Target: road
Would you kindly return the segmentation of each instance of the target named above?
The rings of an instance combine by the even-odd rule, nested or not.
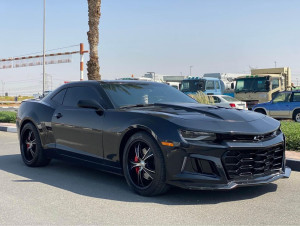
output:
[[[254,225],[279,224],[283,225],[294,224],[300,225],[300,172],[292,172],[290,179],[283,179],[269,185],[236,189],[231,191],[192,191],[174,188],[164,196],[154,197],[141,197],[131,192],[128,188],[124,178],[90,169],[54,160],[49,166],[40,168],[28,168],[22,162],[19,152],[17,134],[0,132],[0,142],[1,146],[0,157],[0,224],[22,225],[43,224],[127,224],[133,225],[150,224],[158,225],[173,224],[241,224]]]

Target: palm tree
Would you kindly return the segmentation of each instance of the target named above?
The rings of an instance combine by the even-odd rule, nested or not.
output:
[[[87,63],[87,72],[88,80],[101,80],[99,63],[98,58],[98,54],[99,32],[99,22],[101,14],[100,10],[101,4],[101,0],[87,0],[88,2],[88,11],[89,23],[88,21],[89,27],[89,31],[87,32],[89,45],[90,49],[90,59]]]

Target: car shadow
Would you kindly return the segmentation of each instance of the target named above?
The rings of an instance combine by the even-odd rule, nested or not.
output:
[[[5,171],[28,179],[13,180],[16,184],[22,182],[39,182],[78,194],[101,199],[105,199],[128,202],[148,202],[166,205],[184,205],[207,204],[215,204],[223,202],[230,202],[240,200],[252,199],[270,192],[274,192],[278,189],[276,184],[270,184],[262,186],[244,187],[226,191],[202,191],[188,190],[177,188],[172,188],[168,193],[161,196],[153,197],[142,197],[132,192],[127,185],[125,180],[123,177],[68,163],[56,160],[53,160],[49,166],[45,167],[34,168],[25,166],[21,159],[21,155],[7,155],[3,156],[0,156],[0,170]]]

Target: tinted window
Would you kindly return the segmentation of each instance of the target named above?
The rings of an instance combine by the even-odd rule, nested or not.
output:
[[[196,101],[191,98],[178,90],[173,88],[168,85],[157,83],[152,83],[147,83],[108,83],[100,84],[109,97],[110,99],[116,107],[120,107],[124,106],[142,104],[167,103],[196,103]]]
[[[181,91],[184,92],[196,92],[200,90],[200,91],[204,91],[204,84],[203,80],[184,80],[183,82],[182,80]]]
[[[63,102],[63,100],[65,95],[66,89],[64,89],[62,90],[55,95],[52,99],[52,101],[57,102],[55,103],[62,104]]]
[[[214,96],[213,95],[214,103],[220,103],[221,101],[218,97]]]
[[[266,85],[267,78],[265,77],[251,77],[249,78],[242,78],[237,80],[235,91],[238,92],[264,92],[269,90],[269,89]]]
[[[215,81],[215,85],[216,89],[219,89],[220,88],[219,83],[220,82]]]
[[[272,89],[275,89],[279,87],[279,79],[273,79],[272,84]]]
[[[95,100],[99,102],[99,96],[97,92],[91,87],[71,87],[73,88],[68,88],[62,105],[67,106],[77,107],[77,104],[79,100]]]
[[[300,92],[298,93],[294,93],[293,98],[293,102],[300,102]]]
[[[206,90],[210,90],[214,89],[214,81],[207,81],[206,84]]]

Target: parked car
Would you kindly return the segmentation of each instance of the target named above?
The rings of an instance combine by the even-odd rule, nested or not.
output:
[[[212,96],[214,100],[214,104],[217,106],[219,106],[233,108],[248,110],[246,102],[241,101],[233,97],[226,95],[210,95]]]
[[[188,96],[170,86],[160,83],[140,81],[87,81],[83,82],[74,82],[63,85],[41,100],[29,100],[22,103],[18,111],[17,124],[22,159],[26,165],[33,167],[48,165],[52,157],[77,162],[92,167],[117,174],[124,175],[130,188],[141,195],[149,196],[161,194],[167,191],[170,185],[191,189],[230,189],[241,186],[265,184],[290,175],[290,169],[285,166],[285,149],[284,136],[280,129],[280,123],[276,120],[264,115],[249,111],[241,111],[208,105],[201,105]]]
[[[253,107],[253,111],[261,113],[270,116],[274,118],[283,119],[292,119],[296,121],[296,122],[300,122],[300,90],[294,90],[292,91],[288,91],[280,92],[269,102],[258,104]]]

